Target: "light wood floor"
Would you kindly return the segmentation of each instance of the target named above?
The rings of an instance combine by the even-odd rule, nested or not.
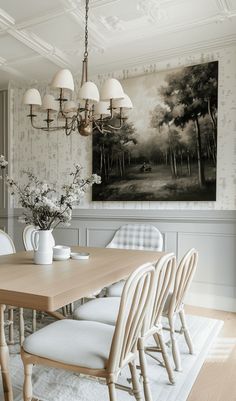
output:
[[[224,325],[219,334],[215,344],[211,350],[200,372],[189,396],[187,401],[236,401],[236,313],[233,313],[193,307],[186,307],[186,312],[195,315],[199,315],[222,320],[224,321]]]

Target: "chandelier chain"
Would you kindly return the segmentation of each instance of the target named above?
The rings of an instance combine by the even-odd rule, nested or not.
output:
[[[89,0],[86,0],[85,11],[85,46],[84,59],[87,59],[88,55],[88,18],[89,4]]]

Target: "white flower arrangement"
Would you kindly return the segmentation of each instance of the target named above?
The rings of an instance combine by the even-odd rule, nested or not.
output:
[[[12,195],[18,195],[20,204],[27,211],[19,219],[19,221],[27,224],[31,224],[42,230],[49,230],[58,226],[59,224],[68,225],[71,219],[73,206],[79,204],[81,199],[90,187],[94,184],[101,184],[101,177],[95,174],[94,174],[87,178],[82,178],[81,175],[82,167],[77,164],[74,171],[71,172],[72,182],[61,187],[60,193],[57,192],[53,186],[39,180],[36,176],[29,172],[24,172],[28,178],[28,182],[26,185],[22,186],[9,177],[7,177],[7,183],[10,189]]]

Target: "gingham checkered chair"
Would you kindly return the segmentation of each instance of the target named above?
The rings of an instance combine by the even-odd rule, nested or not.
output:
[[[120,227],[116,232],[112,240],[107,246],[107,248],[115,248],[139,250],[162,251],[163,247],[163,238],[161,233],[156,227],[152,225],[142,224],[128,224]],[[113,284],[107,288],[107,297],[119,297],[121,296],[125,281],[123,280]]]

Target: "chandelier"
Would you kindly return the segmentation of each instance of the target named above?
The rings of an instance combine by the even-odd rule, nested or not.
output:
[[[99,95],[98,87],[92,82],[88,80],[88,22],[89,0],[86,0],[85,11],[85,30],[84,55],[82,65],[82,74],[81,85],[78,92],[78,100],[72,100],[72,93],[74,90],[74,82],[71,72],[67,69],[62,69],[56,73],[51,82],[51,87],[56,89],[60,92],[57,100],[51,94],[46,94],[42,101],[39,91],[34,88],[29,89],[24,93],[23,103],[29,106],[30,110],[28,117],[33,128],[42,130],[47,132],[64,130],[65,134],[69,135],[73,132],[77,132],[84,137],[92,134],[94,130],[105,133],[121,129],[127,117],[125,115],[125,109],[133,109],[132,103],[128,95],[124,93],[123,89],[118,79],[110,78],[104,82]],[[37,113],[39,110],[45,112],[46,117],[41,127],[36,124]],[[71,99],[66,98],[65,92],[71,92]]]

